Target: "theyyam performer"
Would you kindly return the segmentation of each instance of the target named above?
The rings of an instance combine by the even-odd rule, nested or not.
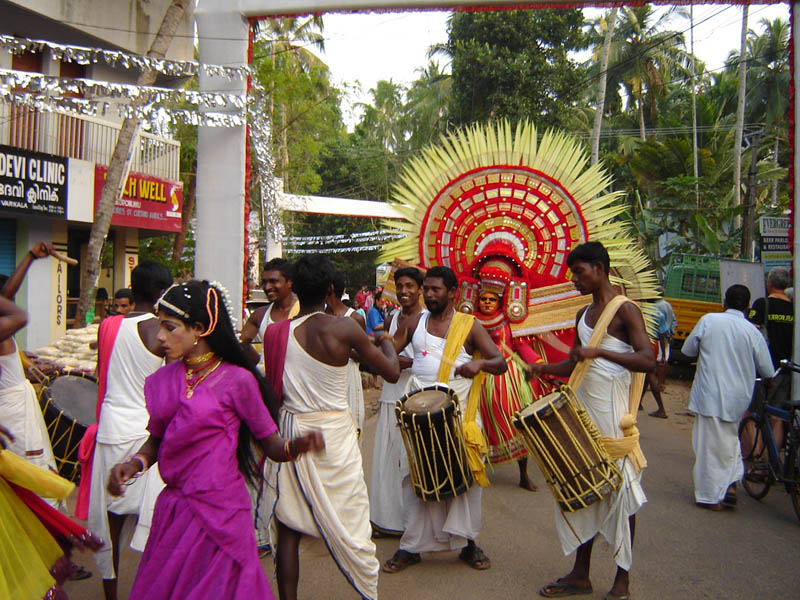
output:
[[[321,431],[326,443],[325,451],[304,455],[289,464],[270,465],[268,502],[275,509],[270,530],[277,566],[278,587],[281,600],[296,600],[299,575],[299,543],[303,536],[325,545],[345,577],[361,597],[370,600],[376,598],[379,567],[371,537],[368,496],[355,424],[348,403],[348,361],[353,351],[389,382],[396,382],[400,372],[396,351],[387,335],[377,336],[374,346],[360,325],[351,317],[337,317],[323,313],[324,299],[332,287],[335,271],[329,259],[321,255],[302,256],[292,267],[292,281],[301,309],[295,318],[268,326],[264,337],[267,377],[282,402],[279,423],[280,432],[285,437],[301,436],[314,429]]]
[[[478,313],[483,279],[498,279],[498,312],[485,320],[491,329],[504,320],[512,338],[503,354],[518,362],[520,343],[529,346],[545,365],[568,360],[577,343],[575,314],[593,302],[592,297],[575,288],[567,257],[576,247],[591,241],[602,242],[608,249],[612,267],[606,279],[611,289],[638,303],[649,324],[653,310],[647,301],[656,299],[658,282],[646,256],[635,246],[619,216],[625,211],[621,192],[607,193],[611,177],[600,164],[592,165],[582,143],[562,132],[550,130],[540,134],[531,122],[521,120],[514,128],[507,122],[474,125],[450,134],[409,161],[390,202],[405,219],[385,222],[383,227],[403,237],[386,245],[379,259],[394,262],[394,267],[410,263],[426,270],[439,265],[451,268],[459,281],[454,303],[458,312]],[[486,421],[483,426],[497,436],[493,443],[500,452],[513,437],[511,432]],[[484,399],[483,414],[490,417],[511,411],[494,403],[504,396],[495,394]],[[385,293],[393,300],[395,290],[388,284]],[[504,450],[514,457],[513,443]]]
[[[405,393],[411,373],[413,361],[413,350],[408,346],[398,354],[401,373],[397,383],[384,382],[379,400],[378,416],[374,441],[370,490],[370,515],[374,537],[399,536],[403,531],[404,507],[402,491],[402,471],[408,471],[406,453],[396,421],[395,412],[395,403]],[[393,276],[397,299],[402,308],[392,314],[388,328],[388,334],[394,337],[399,326],[422,312],[420,300],[423,278],[422,271],[413,267],[405,267],[394,271]]]
[[[130,599],[170,599],[273,598],[258,556],[245,478],[256,488],[261,477],[261,460],[254,452],[256,447],[273,461],[292,461],[307,452],[321,450],[325,444],[320,433],[312,430],[291,439],[280,437],[270,411],[277,413],[277,402],[265,380],[245,354],[234,333],[226,291],[218,284],[201,281],[191,281],[171,287],[156,303],[160,325],[158,338],[171,362],[148,378],[144,388],[149,418],[147,441],[126,461],[112,467],[108,487],[113,496],[128,494],[127,482],[158,464],[166,485],[156,503],[151,532],[136,577]]]

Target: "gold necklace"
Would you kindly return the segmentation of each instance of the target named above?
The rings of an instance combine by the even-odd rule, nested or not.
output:
[[[184,358],[184,361],[187,366],[197,366],[210,361],[214,354],[213,350],[209,352],[192,357],[188,357]]]
[[[194,374],[198,372],[196,371],[186,370],[186,397],[191,398],[198,385],[203,381],[221,365],[223,359],[219,358],[214,365],[209,368],[201,375],[196,378],[198,379],[193,379]]]

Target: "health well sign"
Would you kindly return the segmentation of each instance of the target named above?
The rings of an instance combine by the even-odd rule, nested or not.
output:
[[[115,204],[111,224],[115,226],[130,227],[171,232],[180,232],[181,226],[183,191],[181,183],[138,173],[130,173],[121,197]],[[108,167],[95,165],[94,209],[98,206]]]

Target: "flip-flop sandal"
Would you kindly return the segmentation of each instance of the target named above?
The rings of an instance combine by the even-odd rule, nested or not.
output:
[[[722,499],[723,504],[725,504],[731,506],[736,506],[737,504],[737,495],[734,493],[726,493],[726,494],[723,500]]]
[[[413,554],[403,550],[398,550],[392,557],[383,564],[382,568],[383,572],[390,573],[396,573],[401,571],[410,566],[417,564],[422,561],[419,554]]]
[[[459,559],[467,563],[472,568],[478,570],[486,570],[491,567],[491,563],[489,559],[480,547],[475,546],[471,549],[468,547],[464,547],[459,554]]]
[[[617,595],[609,592],[605,597],[604,600],[630,600],[630,594]]]
[[[583,586],[570,583],[566,581],[558,580],[542,587],[538,592],[542,597],[562,597],[582,595],[588,595],[592,593],[593,589],[591,585],[587,586]]]
[[[70,581],[78,581],[87,579],[92,577],[92,573],[81,566],[77,566],[77,568],[73,574],[69,578]]]
[[[696,505],[701,508],[717,512],[723,510],[722,503],[718,503],[714,504],[708,503],[696,502]]]
[[[664,413],[660,413],[657,411],[652,412],[648,413],[648,417],[649,416],[657,418],[666,419],[669,417]]]

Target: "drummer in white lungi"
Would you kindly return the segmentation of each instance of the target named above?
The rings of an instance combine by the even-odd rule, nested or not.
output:
[[[106,541],[105,547],[94,556],[101,573],[106,600],[117,600],[117,577],[122,528],[128,515],[138,515],[138,521],[132,544],[135,550],[143,551],[148,535],[155,501],[164,485],[155,466],[127,487],[124,496],[116,498],[107,493],[108,474],[114,465],[125,461],[137,451],[148,437],[147,427],[149,418],[144,399],[144,380],[163,365],[164,352],[156,337],[161,326],[153,311],[153,304],[173,281],[167,268],[152,262],[142,262],[131,273],[134,309],[119,319],[117,335],[104,338],[105,327],[113,324],[114,317],[104,320],[99,333],[99,384],[102,386],[104,345],[110,339],[104,397],[102,403],[92,464],[88,522],[92,531]]]
[[[395,337],[395,348],[399,351],[410,344],[414,353],[409,392],[438,382],[443,363],[450,366],[446,380],[447,385],[456,392],[460,402],[462,414],[466,414],[467,399],[475,376],[482,371],[498,375],[505,373],[508,365],[484,327],[471,316],[456,312],[455,303],[458,283],[455,273],[449,267],[437,266],[427,271],[423,281],[423,293],[427,311],[401,325]],[[405,528],[398,550],[383,566],[383,572],[395,573],[421,561],[420,553],[461,549],[459,558],[473,568],[483,570],[490,568],[490,560],[475,542],[480,530],[482,489],[476,481],[465,494],[439,502],[423,501],[414,495],[407,470],[402,484],[405,509]],[[447,338],[451,336],[457,319],[471,325],[459,347],[453,346],[455,356],[446,356]],[[472,355],[479,351],[483,358],[474,360]]]
[[[9,430],[14,437],[8,448],[29,462],[45,469],[56,470],[53,453],[43,416],[37,400],[35,391],[25,375],[21,357],[13,336],[19,330],[27,323],[27,315],[13,304],[13,300],[31,264],[37,259],[47,257],[54,249],[52,245],[43,242],[34,246],[26,255],[10,276],[0,275],[0,295],[9,301],[1,316],[5,325],[0,331],[0,420]]]
[[[379,401],[379,413],[375,432],[370,489],[370,518],[373,529],[373,537],[400,536],[403,531],[404,507],[402,491],[403,469],[407,474],[406,453],[395,416],[395,404],[405,393],[410,378],[414,352],[408,346],[398,356],[402,372],[396,384],[384,382]],[[393,337],[399,326],[423,312],[419,300],[423,278],[421,271],[414,267],[403,267],[394,272],[396,295],[402,309],[393,314],[389,321],[388,334]]]
[[[630,302],[624,302],[613,316],[598,347],[586,347],[593,330],[607,304],[618,294],[609,282],[610,259],[607,250],[598,242],[588,242],[574,248],[566,259],[572,273],[572,282],[582,295],[592,294],[592,304],[578,312],[576,323],[577,335],[568,359],[556,364],[529,364],[529,375],[549,374],[565,377],[569,376],[579,361],[593,360],[576,393],[603,437],[623,438],[620,420],[630,412],[631,372],[649,372],[655,368],[655,362],[640,309]],[[628,597],[630,568],[632,563],[632,546],[636,513],[647,500],[640,483],[640,470],[645,464],[637,443],[634,452],[616,461],[623,475],[623,482],[619,489],[600,501],[572,513],[562,513],[556,505],[556,527],[565,555],[577,550],[572,572],[538,590],[541,595],[549,598],[592,593],[589,572],[592,548],[595,537],[600,534],[610,543],[617,566],[616,578],[606,599],[619,600]]]

